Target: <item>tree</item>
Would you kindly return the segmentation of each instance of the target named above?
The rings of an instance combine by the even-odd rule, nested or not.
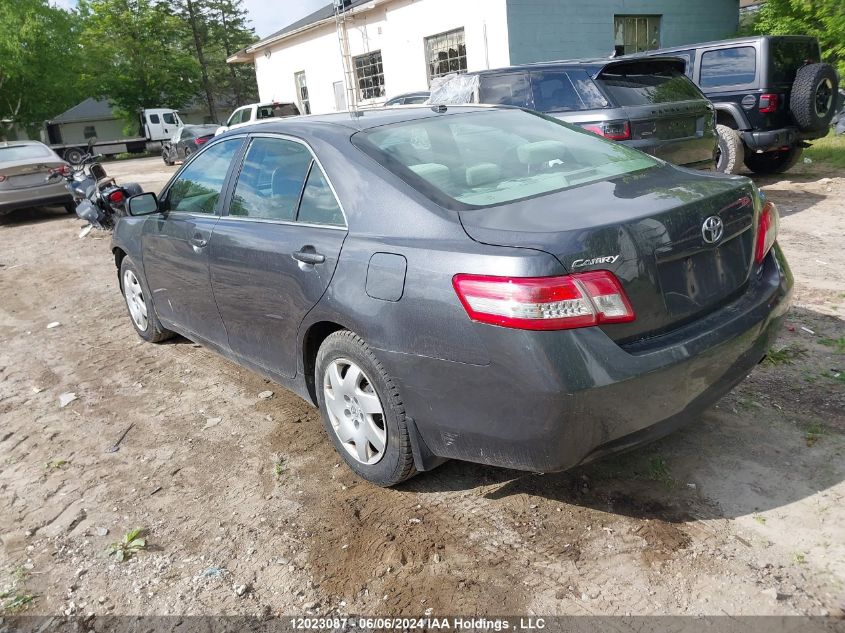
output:
[[[85,50],[86,63],[83,81],[94,96],[108,99],[131,121],[141,109],[152,107],[181,108],[201,91],[200,65],[184,46],[187,36],[187,25],[171,10],[170,5],[162,0],[80,0],[78,8],[84,23],[81,40]]]
[[[11,127],[20,125],[27,129],[28,135],[35,136],[43,121],[57,115],[80,100],[85,93],[74,78],[79,68],[79,53],[76,28],[77,22],[70,13],[50,6],[47,0],[16,0],[0,2],[0,138],[5,137]]]
[[[841,0],[767,0],[762,6],[750,26],[752,32],[762,34],[784,35],[791,34],[811,35],[818,39],[821,47],[823,59],[837,67],[840,75],[845,75],[845,2]]]

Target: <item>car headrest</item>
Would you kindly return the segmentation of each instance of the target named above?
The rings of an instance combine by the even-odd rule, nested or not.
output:
[[[444,189],[451,185],[451,176],[449,168],[445,165],[437,163],[421,163],[423,164],[410,165],[409,169],[427,181],[439,188]]]
[[[561,159],[565,157],[566,151],[566,146],[563,142],[551,140],[547,140],[523,144],[517,147],[517,156],[519,161],[524,164],[529,165],[544,163],[557,159]]]
[[[476,187],[499,179],[501,174],[501,168],[497,165],[493,163],[482,163],[466,168],[466,184],[471,187]]]

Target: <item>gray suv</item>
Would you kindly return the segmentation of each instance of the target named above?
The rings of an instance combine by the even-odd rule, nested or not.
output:
[[[606,138],[620,142],[678,165],[709,168],[714,166],[717,142],[713,107],[697,87],[684,73],[685,61],[675,57],[640,59],[564,61],[524,65],[457,75],[444,82],[432,92],[429,104],[480,103],[517,106],[545,113],[588,130]]]

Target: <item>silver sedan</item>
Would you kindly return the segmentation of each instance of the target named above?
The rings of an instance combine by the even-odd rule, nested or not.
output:
[[[66,172],[71,167],[51,149],[42,143],[35,141],[0,142],[0,214],[22,208],[56,205],[62,205],[70,214],[75,211],[71,196],[67,190],[63,179],[47,180],[51,173]]]

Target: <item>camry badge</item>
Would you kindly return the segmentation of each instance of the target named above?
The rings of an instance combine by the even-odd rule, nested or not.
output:
[[[717,242],[722,238],[724,231],[724,225],[722,220],[717,216],[710,216],[704,220],[701,231],[704,241],[709,244],[713,244]]]
[[[616,255],[612,256],[607,256],[589,259],[577,259],[572,262],[572,268],[574,269],[599,264],[610,264],[614,263],[619,259],[620,255]]]

